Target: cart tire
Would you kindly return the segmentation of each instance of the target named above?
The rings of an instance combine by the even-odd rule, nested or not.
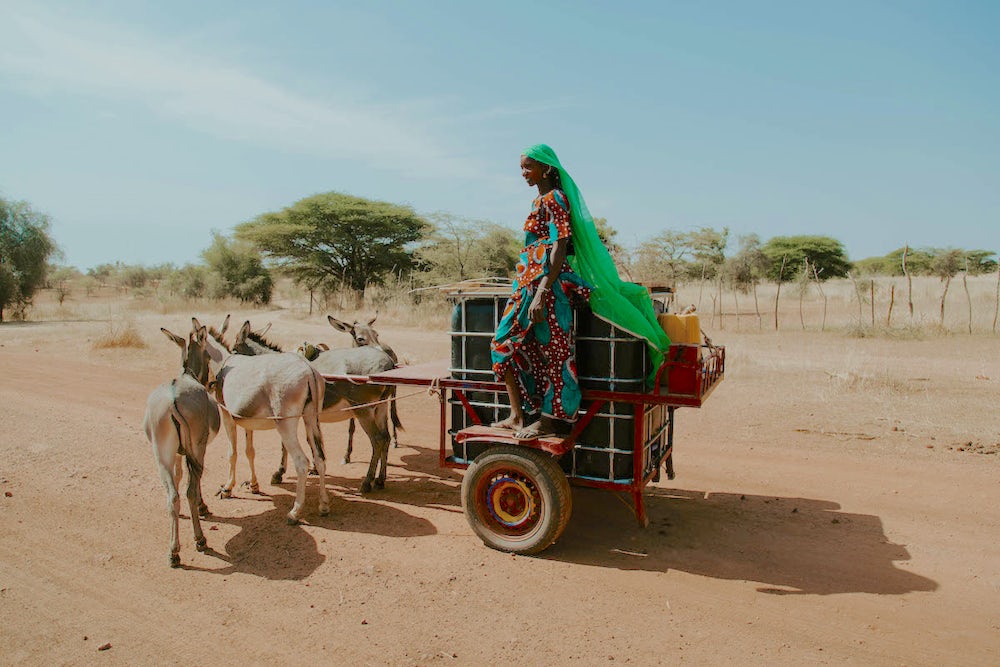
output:
[[[541,552],[557,540],[564,530],[571,516],[572,498],[568,480],[553,457],[543,452],[525,447],[504,445],[491,448],[482,454],[469,466],[462,483],[462,505],[467,519],[472,529],[487,546],[501,551],[527,555]]]

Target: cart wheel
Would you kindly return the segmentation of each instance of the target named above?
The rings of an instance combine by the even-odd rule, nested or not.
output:
[[[497,446],[486,451],[469,466],[462,483],[462,501],[464,512],[471,527],[486,545],[497,550],[522,554],[535,554],[547,548],[561,535],[571,516],[572,500],[569,484],[562,470],[550,455],[527,447]]]

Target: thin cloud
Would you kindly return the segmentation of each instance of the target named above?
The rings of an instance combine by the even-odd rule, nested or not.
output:
[[[30,94],[72,93],[127,104],[137,104],[166,119],[214,136],[278,149],[339,159],[357,159],[378,167],[420,176],[440,177],[489,178],[479,165],[450,151],[419,118],[400,117],[382,105],[342,100],[312,98],[205,55],[191,54],[189,45],[183,48],[115,26],[74,21],[70,23],[50,15],[0,12],[0,75]]]

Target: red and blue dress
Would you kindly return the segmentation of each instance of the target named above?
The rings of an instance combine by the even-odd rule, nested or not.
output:
[[[575,363],[573,327],[573,306],[588,301],[590,288],[565,261],[551,290],[543,293],[544,317],[543,322],[533,323],[529,315],[529,309],[541,280],[552,270],[550,259],[556,240],[572,238],[570,207],[566,194],[557,189],[536,198],[524,226],[526,236],[511,294],[491,345],[492,367],[498,378],[503,379],[508,369],[512,369],[521,390],[524,410],[529,413],[540,410],[543,415],[566,421],[575,421],[581,402],[581,396]]]

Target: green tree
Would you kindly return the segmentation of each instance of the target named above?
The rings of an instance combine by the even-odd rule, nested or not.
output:
[[[215,286],[210,296],[217,297],[231,296],[246,302],[265,304],[270,303],[273,286],[273,281],[263,262],[259,251],[246,241],[228,239],[217,232],[213,232],[213,244],[201,253],[210,272],[216,277]]]
[[[640,244],[635,253],[633,268],[637,280],[649,283],[663,282],[674,287],[680,278],[684,276],[687,272],[693,252],[689,242],[690,234],[674,231],[665,231]]]
[[[846,252],[841,242],[830,237],[822,236],[785,236],[771,238],[760,249],[768,257],[770,264],[768,274],[771,279],[782,282],[792,280],[803,272],[806,260],[815,267],[821,280],[846,276],[852,265],[847,258]]]
[[[69,296],[71,289],[70,283],[79,280],[82,275],[79,270],[71,266],[62,266],[50,265],[47,269],[47,287],[53,289],[60,305],[63,304],[67,296]]]
[[[995,272],[998,267],[998,263],[995,258],[998,254],[994,251],[977,249],[964,251],[965,256],[968,261],[968,270],[971,275],[976,275],[989,274]]]
[[[360,292],[369,283],[381,283],[389,272],[403,273],[411,270],[413,259],[408,245],[422,239],[428,224],[409,207],[365,199],[335,192],[330,192],[303,199],[282,211],[264,214],[251,221],[237,226],[236,236],[255,245],[299,283],[310,288],[333,288],[340,283]]]
[[[12,309],[16,316],[21,316],[37,290],[44,286],[49,258],[58,254],[58,248],[49,233],[50,221],[48,216],[32,209],[28,202],[16,202],[0,198],[0,322],[2,322],[5,307]]]
[[[166,288],[172,294],[178,294],[186,298],[202,298],[206,293],[209,280],[207,267],[189,263],[169,274],[165,279]]]
[[[724,227],[721,232],[709,227],[703,227],[686,235],[686,242],[690,248],[693,260],[691,266],[691,277],[696,279],[705,278],[714,279],[725,262],[725,253],[728,243],[729,229]]]
[[[494,223],[462,220],[444,212],[429,216],[431,231],[427,234],[425,242],[415,250],[414,257],[419,273],[419,282],[426,285],[445,284],[472,278],[495,276],[509,276],[515,267],[518,259],[521,244],[512,230]]]
[[[723,268],[723,272],[726,279],[735,288],[745,292],[749,291],[765,277],[770,266],[770,262],[762,250],[761,241],[755,233],[739,238],[739,249],[736,254],[726,260]]]

